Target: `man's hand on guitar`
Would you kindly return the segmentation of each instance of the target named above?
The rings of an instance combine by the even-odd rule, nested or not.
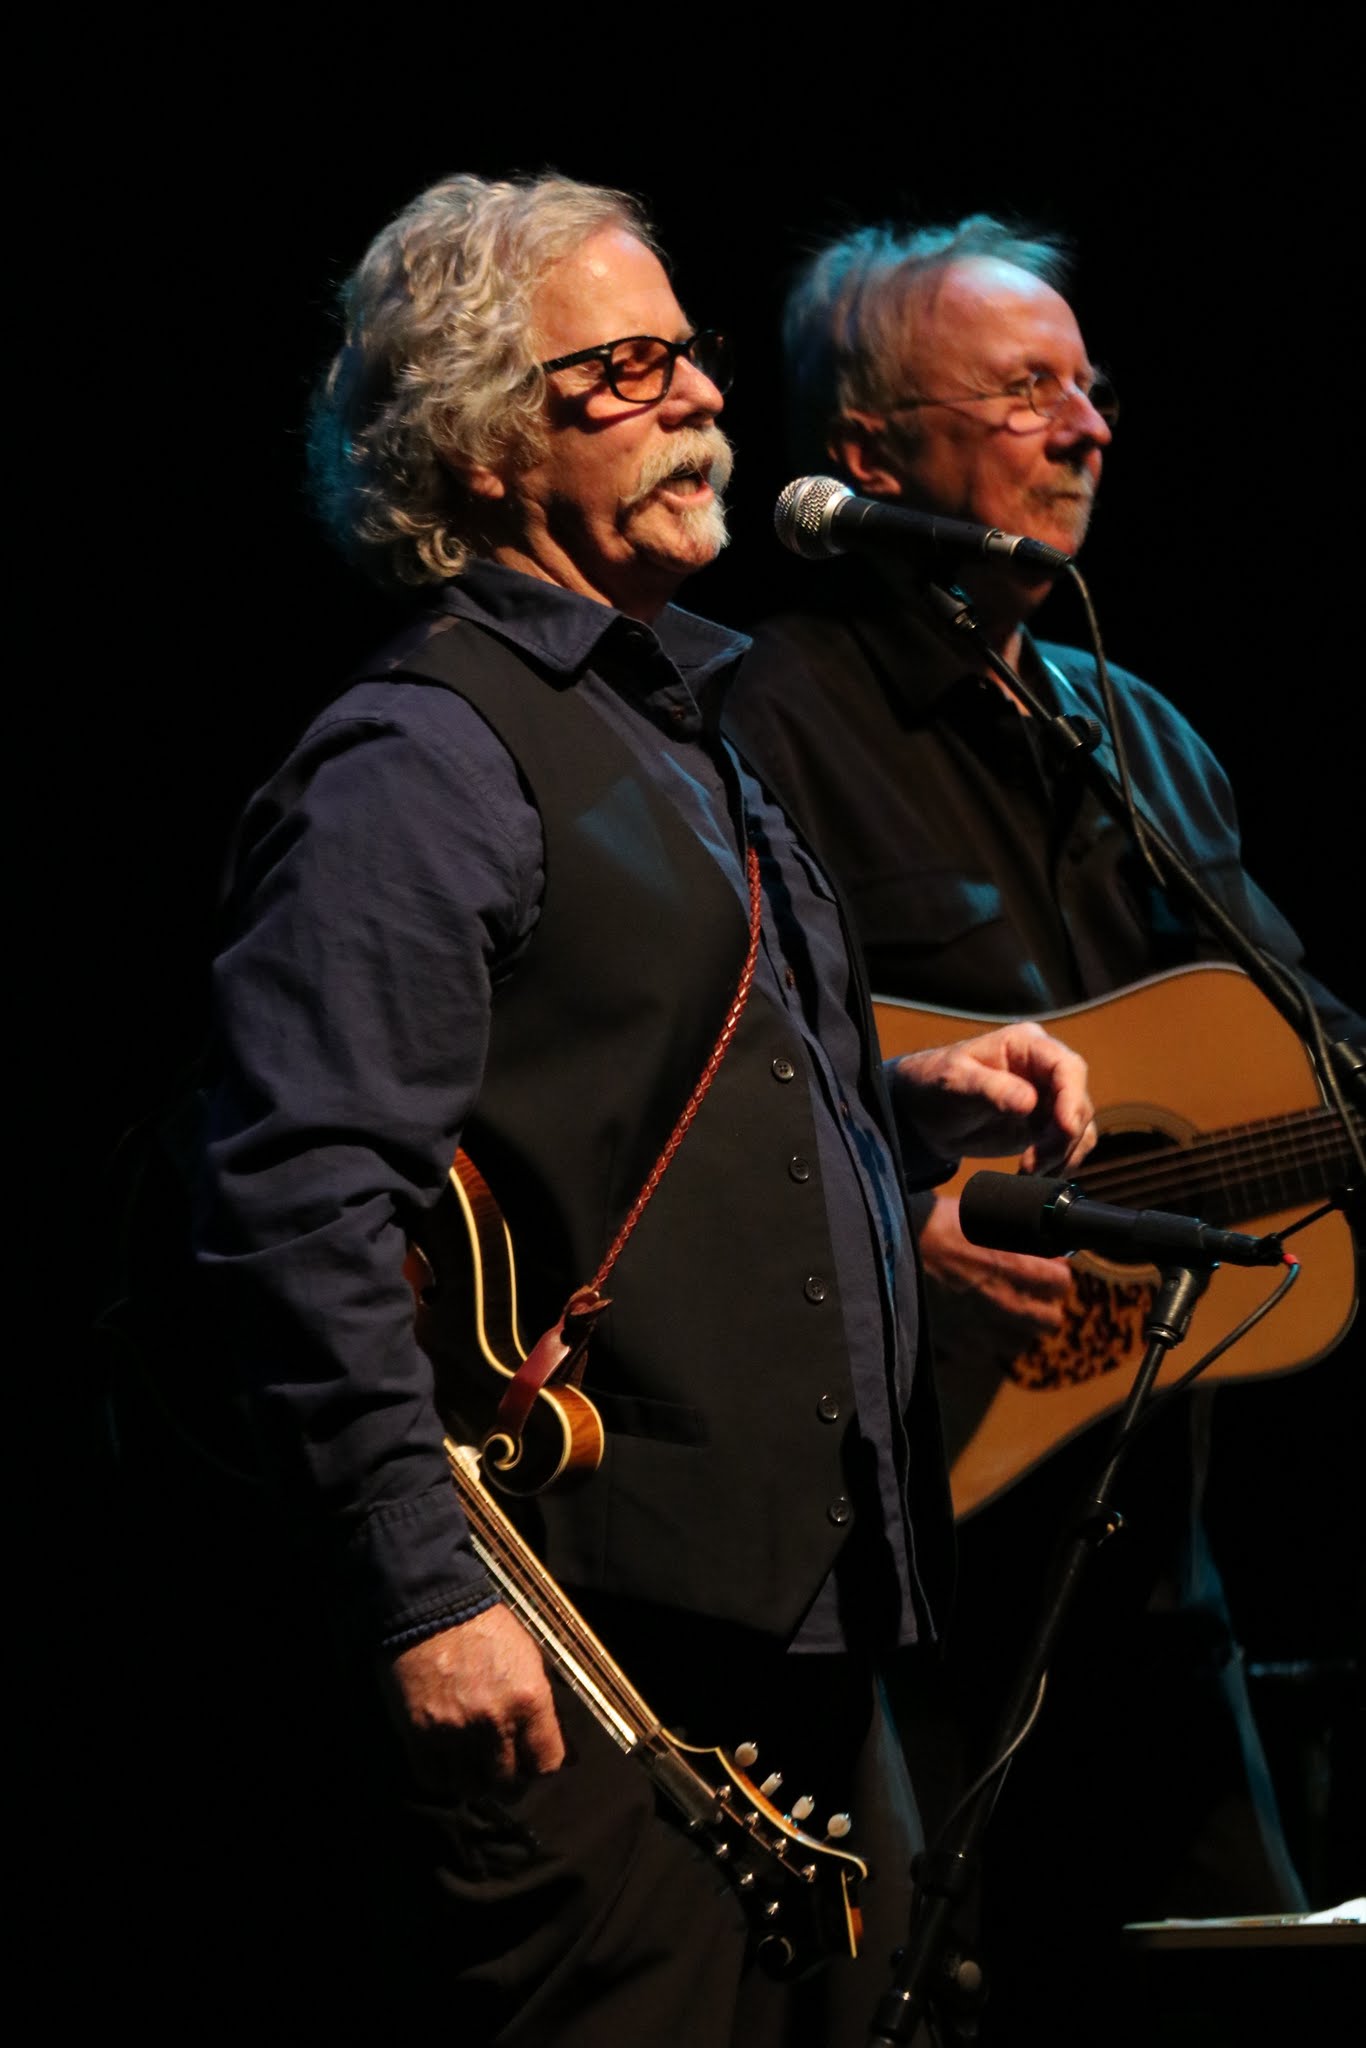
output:
[[[553,1772],[564,1762],[565,1748],[540,1651],[510,1610],[500,1603],[467,1621],[413,1645],[394,1658],[387,1674],[391,1699],[419,1783],[430,1794],[447,1797],[511,1783],[519,1777]]]
[[[947,1046],[905,1054],[895,1062],[895,1091],[899,1110],[926,1141],[946,1157],[1018,1155],[1021,1172],[1062,1172],[1085,1157],[1095,1142],[1094,1110],[1087,1087],[1087,1065],[1082,1057],[1029,1020]]]
[[[1043,1258],[991,1249],[968,1242],[959,1226],[958,1199],[951,1196],[937,1196],[916,1240],[925,1272],[954,1294],[969,1294],[995,1311],[1015,1342],[1032,1340],[1039,1333],[1060,1331],[1064,1324],[1064,1305],[1073,1288],[1072,1269],[1065,1258]]]

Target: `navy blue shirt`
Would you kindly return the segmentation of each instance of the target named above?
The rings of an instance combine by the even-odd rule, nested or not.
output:
[[[218,1058],[200,1239],[200,1261],[251,1344],[242,1347],[273,1462],[334,1533],[370,1637],[388,1648],[468,1617],[492,1598],[448,1479],[429,1366],[413,1336],[403,1220],[437,1201],[481,1083],[494,985],[515,967],[535,931],[544,879],[541,823],[509,754],[478,713],[446,689],[382,678],[358,682],[313,723],[243,818],[228,938],[214,967]],[[782,815],[716,738],[713,702],[747,643],[671,606],[652,629],[592,601],[493,564],[478,564],[440,592],[440,603],[565,675],[632,752],[642,775],[667,795],[748,906],[744,869],[727,792],[736,790],[763,872],[764,912],[756,986],[782,1005],[802,1037],[862,1439],[873,1451],[865,1507],[885,1536],[880,1632],[887,1642],[914,1640],[922,1604],[904,1501],[905,1447],[899,1436],[917,1349],[915,1257],[893,1158],[860,1080],[860,1039],[841,918],[826,880]],[[834,1577],[816,1598],[793,1647],[839,1649],[865,1624]],[[917,1179],[942,1178],[949,1165],[920,1151],[905,1132]]]

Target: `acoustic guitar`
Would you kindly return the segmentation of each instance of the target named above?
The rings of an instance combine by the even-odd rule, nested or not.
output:
[[[1353,1165],[1347,1135],[1324,1102],[1303,1044],[1240,969],[1214,964],[1175,970],[1089,1004],[1040,1015],[1036,1021],[1087,1058],[1100,1138],[1095,1151],[1070,1175],[1092,1199],[1189,1215],[1216,1226],[1262,1234],[1287,1228],[1349,1182]],[[937,1383],[944,1413],[955,1513],[965,1517],[1002,1493],[1064,1442],[1123,1405],[1144,1349],[1143,1326],[1158,1274],[1080,1253],[1072,1261],[1077,1280],[1062,1332],[1023,1345],[993,1336],[993,1315],[973,1296],[934,1288],[931,1302]],[[1238,1380],[1295,1370],[1321,1359],[1339,1343],[1355,1316],[1357,1282],[1355,1247],[1347,1218],[1334,1210],[1291,1241],[1302,1272],[1286,1302],[1215,1362],[1201,1380]],[[1170,1385],[1276,1287],[1276,1269],[1218,1267],[1181,1346],[1169,1353],[1157,1384]],[[885,1057],[942,1045],[1010,1022],[876,997],[873,1009]],[[969,1159],[939,1192],[954,1195],[977,1168],[1009,1161]]]

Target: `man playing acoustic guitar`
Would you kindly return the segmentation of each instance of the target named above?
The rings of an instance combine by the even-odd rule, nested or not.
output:
[[[1035,717],[974,646],[948,646],[917,594],[926,579],[962,584],[986,642],[1050,710],[1105,720],[1093,661],[1072,649],[1035,643],[1026,631],[1055,574],[999,554],[967,561],[904,552],[808,571],[809,605],[765,622],[727,703],[727,730],[808,835],[850,902],[876,995],[983,1016],[1047,1013],[1085,1002],[1220,951],[1153,883],[1127,831],[1073,766],[1059,768],[1042,746]],[[1284,1847],[1220,1588],[1197,1522],[1208,1411],[1203,1395],[1148,1428],[1116,1494],[1130,1527],[1097,1561],[1087,1617],[1075,1616],[1038,1732],[1014,1764],[986,1842],[988,1961],[998,1965],[984,2025],[990,2039],[1093,2040],[1124,1918],[1285,1910],[1304,1904]],[[1064,298],[1062,250],[980,216],[951,227],[854,231],[813,258],[790,296],[785,340],[800,462],[886,504],[1036,539],[1071,557],[1082,544],[1119,407]],[[997,1386],[987,1309],[1002,1358],[1091,1337],[1091,1372],[1120,1362],[1116,1290],[1096,1289],[1093,1320],[1068,1262],[985,1250],[965,1241],[951,1194],[924,1204],[919,1235],[945,1404],[981,1353]],[[952,1720],[985,1739],[1030,1625],[1043,1561],[1097,1454],[1094,1431],[961,1526],[962,1576],[949,1656]],[[1113,672],[1137,794],[1244,932],[1292,966],[1301,954],[1293,932],[1242,870],[1230,788],[1209,751],[1172,706],[1134,677]],[[1329,1039],[1362,1034],[1362,1022],[1310,982]],[[1186,1203],[1120,1193],[1115,1200],[1184,1211]],[[1115,1407],[1132,1376],[1114,1374]],[[1353,1300],[1349,1248],[1343,1317]]]
[[[1020,1150],[1045,1169],[1086,1152],[1092,1120],[1082,1061],[1032,1024],[883,1065],[839,910],[818,866],[718,733],[717,698],[745,643],[669,602],[723,542],[725,342],[686,320],[644,220],[624,196],[553,177],[494,184],[467,175],[429,189],[378,236],[345,290],[346,334],[316,406],[311,450],[318,505],[349,558],[422,601],[409,627],[314,724],[247,810],[216,984],[216,1044],[198,1251],[208,1297],[233,1332],[266,1460],[311,1541],[349,1639],[380,1666],[408,1757],[410,1931],[403,1970],[383,1951],[368,1982],[390,2032],[451,2021],[461,2041],[594,2048],[861,2044],[906,1920],[915,1813],[876,1687],[877,1669],[930,1638],[945,1603],[946,1493],[931,1386],[916,1366],[917,1278],[901,1168],[926,1185],[966,1149]],[[461,1199],[507,1223],[524,1345],[504,1361],[485,1468],[503,1504],[476,1542],[450,1483],[448,1439],[463,1419],[416,1337],[459,1292],[433,1243],[458,1151],[479,1169]],[[680,1740],[729,1746],[756,1788],[731,1838],[701,1812],[690,1831],[630,1753],[643,1699]],[[583,1470],[528,1493],[516,1488],[522,1348],[536,1369],[565,1367],[601,1424]],[[783,1888],[746,1856],[765,1829],[797,1826],[811,1893],[830,1837],[845,1844],[832,1957],[810,1982]],[[365,2012],[368,1893],[352,1910],[343,2001]],[[530,1544],[520,1621],[508,1603],[512,1525]],[[531,1632],[579,1646],[554,1690]],[[492,1350],[491,1271],[483,1266],[472,1323]]]

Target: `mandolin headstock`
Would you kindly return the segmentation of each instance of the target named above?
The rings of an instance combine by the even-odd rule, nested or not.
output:
[[[676,1763],[697,1781],[696,1767],[683,1756],[708,1758],[721,1768],[710,1811],[688,1817],[694,1838],[703,1838],[741,1897],[755,1932],[758,1959],[768,1975],[783,1978],[799,1978],[829,1958],[858,1955],[863,1930],[857,1894],[869,1871],[860,1856],[834,1845],[850,1826],[847,1815],[832,1815],[823,1840],[802,1827],[814,1807],[810,1798],[797,1799],[788,1813],[781,1810],[774,1798],[782,1779],[774,1773],[757,1785],[748,1770],[757,1758],[752,1744],[741,1744],[734,1750],[700,1749],[662,1732]]]

